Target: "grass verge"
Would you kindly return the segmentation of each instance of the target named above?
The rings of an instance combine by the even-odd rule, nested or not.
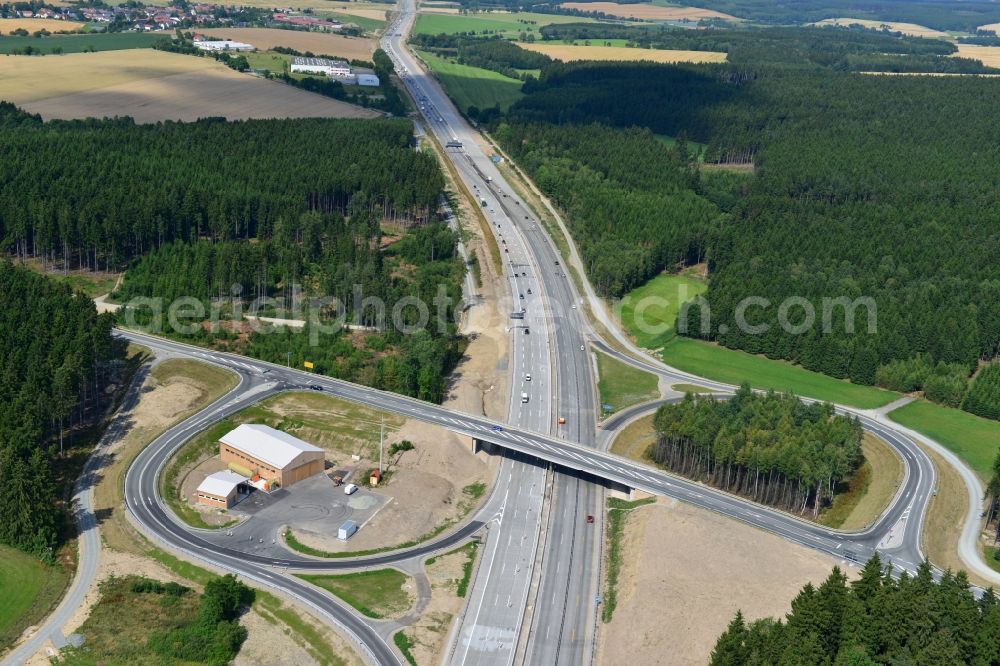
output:
[[[893,498],[902,480],[904,473],[903,461],[885,442],[869,433],[865,433],[862,440],[862,449],[865,461],[851,479],[846,482],[846,487],[837,493],[831,506],[824,510],[819,517],[818,522],[829,527],[847,530],[859,530],[866,527],[879,516]]]
[[[288,628],[287,634],[314,659],[321,666],[344,666],[347,662],[333,650],[329,639],[312,623],[305,620],[293,609],[285,606],[279,598],[268,592],[257,590],[254,609],[264,620],[272,624],[282,623]]]
[[[877,388],[853,384],[802,368],[783,361],[774,360],[688,338],[677,337],[666,344],[662,352],[662,360],[672,367],[709,379],[736,385],[750,381],[755,388],[775,390],[864,409],[878,408],[898,398],[899,394]]]
[[[401,630],[393,635],[393,641],[404,657],[411,666],[417,666],[416,660],[411,651],[413,645],[409,638],[406,636],[405,632]]]
[[[48,565],[31,555],[7,546],[0,545],[0,589],[2,596],[0,603],[0,648],[12,645],[26,628],[36,623],[48,614],[58,604],[69,581],[69,571],[60,564]]]
[[[158,664],[179,663],[169,657],[156,653],[149,645],[151,637],[189,626],[196,621],[198,615],[199,595],[189,588],[175,586],[173,593],[141,591],[136,587],[152,581],[136,576],[128,576],[120,578],[112,577],[100,583],[100,599],[92,608],[88,617],[78,631],[87,637],[83,647],[66,649],[56,663],[68,666],[95,664]]]
[[[955,409],[920,400],[908,404],[889,412],[888,417],[899,424],[916,430],[946,447],[963,460],[984,480],[990,478],[992,465],[1000,445],[1000,422],[992,421]]]
[[[601,618],[604,623],[610,623],[616,607],[617,597],[617,585],[621,567],[622,549],[622,543],[625,526],[629,512],[639,507],[657,502],[655,497],[651,497],[633,501],[626,501],[611,497],[607,502],[606,562],[604,594],[602,602]]]
[[[609,414],[639,403],[659,398],[658,378],[654,375],[628,365],[606,354],[598,352],[596,354],[599,377],[598,387],[603,413]]]
[[[412,604],[410,594],[402,587],[411,581],[407,575],[395,569],[386,569],[369,570],[345,574],[329,575],[297,574],[298,577],[332,593],[369,618],[380,619],[404,614]]]
[[[425,561],[425,566],[432,566],[440,557],[445,557],[459,553],[464,553],[466,556],[466,560],[462,565],[463,576],[456,581],[456,596],[463,598],[466,596],[471,578],[479,543],[475,541],[470,541],[469,543],[440,555],[429,558]]]
[[[937,474],[937,484],[929,503],[922,536],[922,549],[927,559],[939,568],[955,571],[966,568],[958,554],[958,548],[965,516],[969,508],[965,485],[959,473],[937,453],[923,444],[924,450],[932,460]],[[969,571],[970,582],[985,587],[991,584]]]

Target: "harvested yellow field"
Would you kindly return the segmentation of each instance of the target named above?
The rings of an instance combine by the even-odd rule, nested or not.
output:
[[[293,30],[262,28],[221,28],[199,31],[203,34],[218,38],[226,38],[251,44],[260,50],[268,50],[278,46],[290,48],[303,52],[308,51],[318,54],[332,55],[350,59],[370,60],[377,44],[374,39],[359,37],[351,37],[323,32],[312,32]]]
[[[905,35],[928,38],[949,38],[947,33],[916,24],[899,22],[888,22],[849,18],[830,18],[811,24],[821,26],[827,25],[846,26],[857,24],[878,30],[885,29],[895,32],[899,32]]]
[[[651,20],[682,20],[697,21],[703,19],[718,19],[738,21],[739,19],[731,15],[711,10],[687,6],[666,7],[649,4],[620,4],[613,2],[564,2],[559,6],[569,9],[574,9],[587,12],[601,12],[610,16]]]
[[[629,61],[651,61],[661,63],[678,63],[682,62],[701,63],[711,63],[724,62],[728,54],[721,52],[678,50],[666,50],[622,47],[594,46],[583,46],[537,43],[518,43],[522,48],[544,54],[565,62],[583,60]]]
[[[992,32],[1000,35],[1000,23],[993,23],[977,27],[977,31]]]
[[[83,28],[85,24],[79,22],[38,18],[15,18],[11,19],[0,19],[0,35],[10,35],[14,30],[23,29],[31,33],[42,30],[47,30],[53,33],[61,31],[74,31]]]
[[[239,73],[210,58],[200,58],[145,49],[42,57],[14,56],[0,58],[0,80],[4,81],[2,97],[46,118],[70,119],[91,117],[132,116],[137,122],[148,123],[166,120],[191,120],[211,116],[233,119],[301,117],[377,117],[376,112],[291,87],[285,84]]]
[[[215,68],[220,64],[212,59],[187,56],[148,49],[137,49],[40,57],[10,56],[0,57],[0,98],[20,104],[32,101],[128,83],[137,80],[146,80]]]
[[[988,67],[996,67],[1000,68],[1000,47],[992,46],[986,46],[967,44],[956,44],[958,51],[953,56],[967,58],[983,61],[981,62]]]

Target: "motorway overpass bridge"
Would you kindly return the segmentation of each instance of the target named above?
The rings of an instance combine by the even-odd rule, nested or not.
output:
[[[911,442],[897,433],[862,417],[864,427],[888,442],[905,459],[907,474],[890,507],[868,528],[859,532],[844,532],[825,527],[622,457],[552,436],[500,423],[484,417],[452,411],[444,407],[415,399],[232,354],[205,349],[131,331],[118,331],[118,335],[136,343],[230,368],[251,380],[242,383],[254,392],[242,404],[250,404],[278,391],[317,388],[334,397],[424,421],[469,437],[479,445],[491,449],[502,448],[563,469],[572,470],[617,486],[680,499],[780,535],[794,542],[849,560],[864,561],[878,548],[900,567],[913,570],[922,558],[918,545],[923,515],[910,515],[912,508],[922,514],[933,479],[933,471],[924,469],[923,462],[911,448]],[[192,429],[177,441],[177,447],[196,432]],[[150,496],[155,494],[155,488],[148,488]]]

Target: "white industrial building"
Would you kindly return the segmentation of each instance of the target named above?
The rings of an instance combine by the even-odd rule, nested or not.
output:
[[[201,40],[193,42],[195,47],[207,51],[251,51],[256,50],[254,46],[250,44],[228,40]]]
[[[241,487],[248,483],[248,478],[228,470],[224,470],[208,475],[197,488],[196,493],[198,503],[223,508],[228,508],[235,504],[239,497]]]
[[[341,60],[333,60],[322,58],[294,57],[290,67],[292,73],[299,73],[322,74],[331,77],[340,78],[352,76],[351,66],[346,62]]]
[[[261,424],[242,424],[220,438],[220,458],[233,470],[255,478],[259,477],[275,484],[286,487],[324,470],[324,451],[289,434]]]

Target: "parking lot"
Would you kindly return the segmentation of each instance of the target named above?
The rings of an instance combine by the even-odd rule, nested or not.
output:
[[[258,490],[229,510],[233,516],[246,519],[233,529],[215,531],[208,536],[213,541],[248,552],[274,557],[284,556],[288,553],[282,545],[282,533],[287,526],[297,533],[311,533],[328,538],[336,538],[338,529],[345,520],[354,520],[362,528],[390,499],[365,487],[360,487],[353,495],[345,495],[343,486],[335,487],[328,474],[333,471],[327,469],[327,473],[315,475],[288,488],[282,488],[270,494]]]

